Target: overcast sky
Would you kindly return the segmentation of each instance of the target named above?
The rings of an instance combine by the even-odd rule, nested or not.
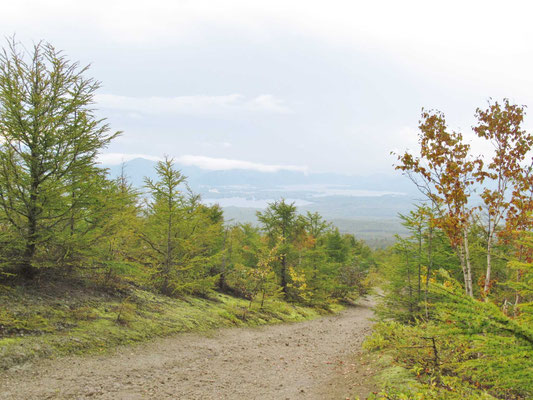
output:
[[[58,1],[0,0],[0,31],[5,36],[16,34],[17,39],[27,45],[42,39],[61,49],[73,60],[92,64],[89,74],[104,83],[97,97],[98,108],[116,130],[124,131],[102,158],[109,163],[141,155],[154,160],[166,153],[187,164],[212,169],[242,168],[269,171],[284,168],[317,172],[331,171],[362,175],[392,172],[390,150],[414,148],[421,107],[443,110],[452,127],[470,134],[475,108],[486,106],[488,98],[508,97],[513,102],[533,106],[533,8],[528,1],[382,1],[242,0]]]

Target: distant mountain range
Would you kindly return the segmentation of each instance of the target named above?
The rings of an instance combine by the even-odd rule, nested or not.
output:
[[[306,173],[295,171],[280,170],[276,172],[265,172],[250,170],[235,169],[231,170],[206,170],[193,166],[189,166],[176,163],[175,167],[188,177],[187,181],[192,188],[199,189],[210,187],[249,186],[257,188],[278,188],[285,187],[294,188],[294,185],[299,185],[302,191],[306,186],[315,185],[344,186],[351,189],[365,191],[394,192],[400,194],[411,194],[415,193],[412,183],[406,178],[400,175],[394,176],[379,174],[368,176],[355,176],[332,173]],[[144,177],[156,178],[155,161],[139,158],[125,162],[125,173],[136,187],[144,186]],[[102,165],[108,169],[112,178],[121,174],[121,165],[114,165],[110,166]]]
[[[264,208],[271,202],[284,198],[296,204],[301,213],[318,211],[323,217],[333,222],[343,232],[352,233],[376,247],[382,247],[392,243],[395,235],[406,233],[398,217],[398,213],[407,213],[421,196],[411,182],[400,174],[392,176],[378,174],[366,177],[329,173],[307,173],[282,170],[275,172],[264,172],[249,170],[208,170],[176,163],[175,167],[188,177],[187,182],[195,193],[199,193],[207,204],[219,203],[223,208],[228,223],[250,222],[257,223],[256,212]],[[156,178],[155,161],[139,158],[124,163],[125,173],[133,185],[140,188],[144,186],[144,177]],[[103,166],[108,168],[112,177],[119,176],[123,167],[119,165]]]

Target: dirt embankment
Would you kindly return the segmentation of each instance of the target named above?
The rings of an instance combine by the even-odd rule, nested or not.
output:
[[[357,356],[364,338],[371,330],[372,302],[364,302],[359,306],[350,308],[336,315],[299,323],[253,328],[217,330],[209,335],[185,334],[158,340],[141,346],[121,348],[112,355],[89,357],[70,357],[53,360],[45,360],[13,369],[0,375],[0,399],[233,399],[346,399],[358,395],[364,398],[374,389],[371,380],[372,371]]]

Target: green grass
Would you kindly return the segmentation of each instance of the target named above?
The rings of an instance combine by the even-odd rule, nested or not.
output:
[[[256,302],[248,309],[249,301],[214,292],[209,299],[190,297],[175,299],[133,288],[126,294],[119,296],[85,288],[56,288],[25,289],[21,287],[8,288],[4,287],[0,291],[0,369],[6,369],[26,362],[36,358],[61,356],[73,354],[95,354],[107,352],[119,345],[126,345],[183,332],[205,332],[216,328],[246,326],[255,326],[278,323],[300,321],[317,317],[322,311],[291,304],[275,299],[268,299],[262,309]],[[331,311],[338,311],[341,307],[335,304]]]
[[[458,378],[452,377],[445,377],[446,388],[440,387],[431,381],[425,380],[420,380],[415,371],[408,369],[404,366],[399,364],[389,352],[372,352],[366,351],[364,354],[365,361],[370,365],[373,370],[377,371],[372,378],[379,390],[368,397],[368,400],[462,400],[466,399],[477,400],[496,400],[496,398],[485,392],[474,388],[465,386],[463,382]]]

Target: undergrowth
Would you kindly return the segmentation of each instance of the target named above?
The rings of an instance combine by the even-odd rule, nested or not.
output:
[[[382,390],[374,399],[476,399],[480,400],[489,399],[522,400],[533,398],[533,330],[528,320],[507,315],[495,304],[471,298],[463,294],[461,286],[442,271],[439,279],[445,282],[432,281],[429,288],[433,298],[428,319],[420,318],[409,324],[392,320],[383,320],[375,325],[373,333],[365,342],[366,349],[379,354],[386,360],[381,383]]]

